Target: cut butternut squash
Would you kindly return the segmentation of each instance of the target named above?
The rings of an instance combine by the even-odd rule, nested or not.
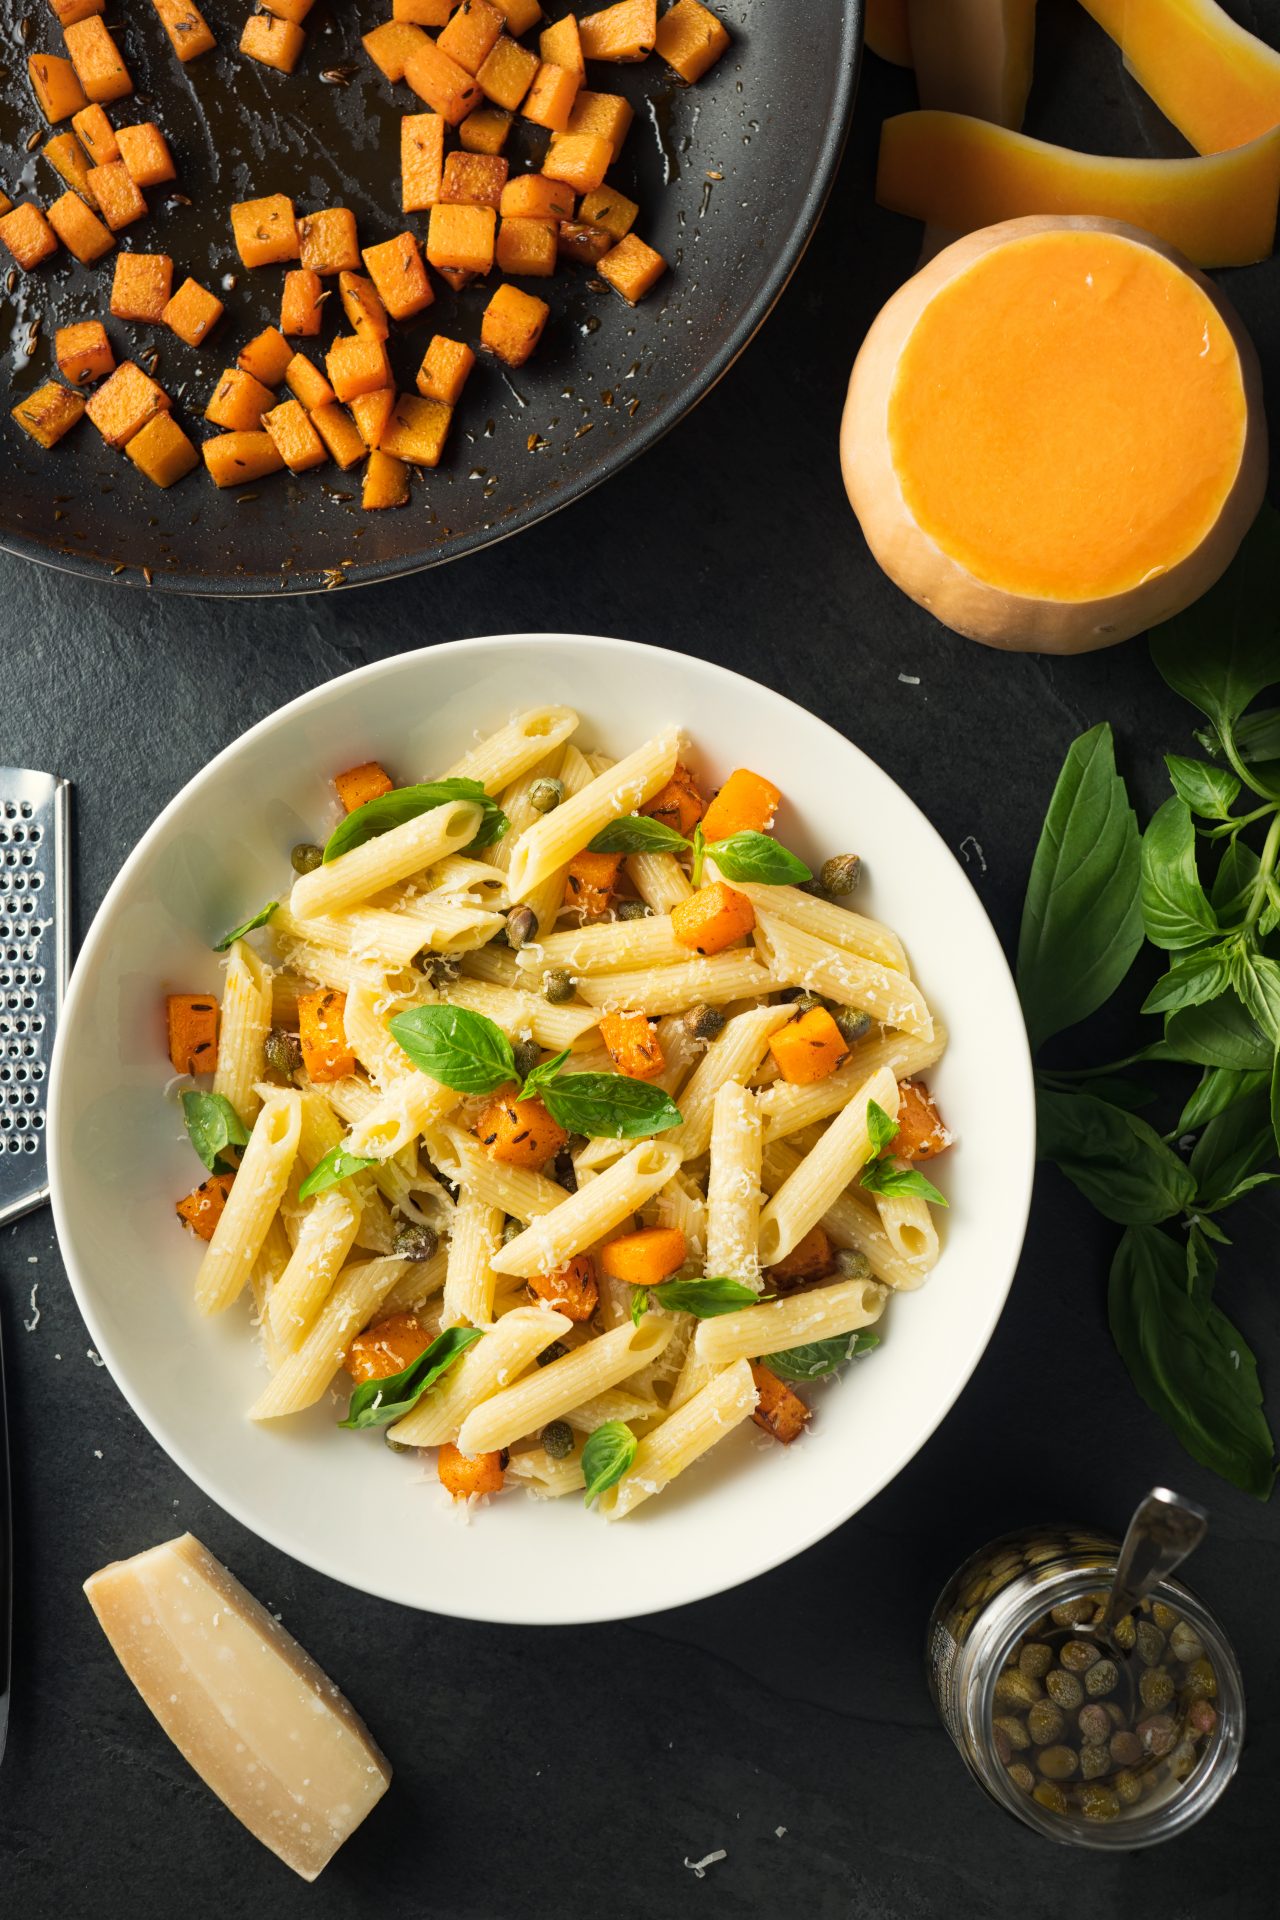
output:
[[[132,361],[121,363],[87,401],[86,411],[108,445],[117,448],[125,446],[157,412],[170,409],[171,402],[165,391]]]
[[[405,212],[430,210],[439,196],[443,170],[445,121],[437,112],[404,115],[401,122],[401,158],[402,204]]]
[[[58,238],[42,210],[31,202],[23,202],[14,206],[0,218],[0,242],[24,270],[29,271],[56,253],[58,249]]]
[[[410,486],[410,470],[402,460],[374,448],[370,452],[363,480],[361,505],[363,510],[384,510],[403,506],[408,502]]]
[[[1156,105],[1202,155],[1243,146],[1280,123],[1280,55],[1236,23],[1214,0],[1081,0],[1082,5],[1122,49],[1126,67]]]
[[[164,489],[174,484],[199,464],[200,456],[188,437],[169,412],[159,412],[124,447],[125,454],[154,485]]]
[[[20,401],[11,411],[12,418],[33,439],[46,450],[52,447],[77,423],[87,409],[82,394],[55,381],[49,381]]]
[[[83,264],[90,264],[99,259],[115,245],[112,233],[77,193],[69,190],[49,207],[47,217],[51,227],[74,257]]]
[[[215,38],[197,7],[188,0],[151,0],[155,10],[161,21],[179,61],[185,64],[214,47]]]
[[[716,15],[697,0],[678,0],[658,21],[653,50],[688,83],[696,83],[730,46],[730,35]]]
[[[1227,565],[1262,500],[1267,462],[1259,371],[1249,339],[1220,291],[1153,236],[1113,221],[1068,216],[1012,221],[966,237],[942,252],[893,297],[874,322],[855,363],[841,433],[845,484],[874,556],[899,586],[949,627],[994,646],[1068,653],[1112,644],[1178,612],[1207,589]]]
[[[28,57],[28,76],[38,103],[47,120],[52,124],[79,113],[87,105],[87,96],[71,62],[59,56],[41,53]]]
[[[196,347],[202,345],[224,312],[224,305],[217,297],[191,277],[187,277],[168,302],[161,316],[163,323],[189,346]]]
[[[115,365],[114,356],[105,329],[100,321],[85,321],[58,328],[55,337],[55,357],[58,368],[65,380],[75,385],[86,385],[112,371]]]
[[[171,296],[173,269],[173,258],[164,254],[146,254],[129,251],[120,253],[116,261],[109,309],[115,318],[160,325]]]
[[[908,0],[910,44],[921,106],[968,114],[1008,128],[1021,128],[1032,78],[1036,0]]]
[[[216,485],[223,489],[246,485],[281,469],[284,463],[271,437],[260,430],[222,433],[204,442],[201,451],[208,472]]]

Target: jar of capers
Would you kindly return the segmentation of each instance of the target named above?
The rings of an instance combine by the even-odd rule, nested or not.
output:
[[[975,1778],[1002,1806],[1049,1839],[1093,1848],[1131,1850],[1172,1837],[1201,1818],[1225,1788],[1237,1765],[1245,1731],[1242,1681],[1231,1646],[1213,1616],[1181,1583],[1168,1579],[1118,1624],[1109,1644],[1098,1633],[1120,1544],[1106,1536],[1061,1525],[1005,1535],[970,1558],[947,1583],[931,1615],[926,1650],[929,1684],[939,1714]]]

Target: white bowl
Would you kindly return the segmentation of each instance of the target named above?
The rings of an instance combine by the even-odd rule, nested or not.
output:
[[[753,682],[692,658],[609,639],[530,634],[452,643],[362,668],[294,701],[231,744],[169,804],[124,865],[92,925],[76,967],[53,1061],[49,1120],[53,1208],[70,1281],[96,1347],[132,1406],[165,1451],[220,1505],[271,1543],[324,1573],[386,1599],[461,1617],[522,1624],[567,1624],[634,1616],[697,1600],[764,1572],[819,1539],[874,1497],[934,1432],[981,1356],[1005,1301],[1024,1233],[1033,1170],[1034,1120],[1029,1057],[1017,998],[994,931],[958,863],[920,811],[880,769],[824,723]],[[689,730],[696,764],[717,780],[742,763],[764,771],[784,789],[783,838],[803,856],[857,850],[868,875],[858,902],[901,932],[925,991],[949,1025],[952,1045],[931,1079],[959,1143],[937,1172],[951,1199],[942,1260],[924,1288],[890,1301],[880,1349],[819,1391],[812,1430],[786,1450],[748,1424],[631,1520],[609,1525],[575,1498],[543,1503],[513,1490],[462,1524],[415,1456],[394,1456],[376,1436],[339,1431],[331,1403],[295,1419],[256,1426],[244,1414],[263,1381],[244,1306],[203,1322],[191,1303],[199,1248],[176,1224],[172,1205],[197,1173],[168,1082],[161,1008],[165,992],[216,987],[221,975],[209,943],[280,890],[293,842],[321,837],[333,816],[332,771],[374,757],[411,779],[451,762],[474,734],[544,701],[579,709],[585,741],[618,754],[673,721]]]

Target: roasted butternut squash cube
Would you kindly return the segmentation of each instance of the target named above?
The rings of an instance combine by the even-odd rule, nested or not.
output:
[[[575,908],[582,918],[597,918],[606,912],[611,904],[622,862],[622,855],[584,851],[572,857],[567,869],[563,901],[565,906]]]
[[[0,217],[0,240],[20,266],[29,271],[57,252],[58,238],[43,212],[32,203],[21,203]]]
[[[834,1268],[834,1253],[829,1237],[820,1225],[816,1225],[805,1233],[784,1259],[766,1270],[766,1279],[771,1290],[784,1294],[793,1291],[806,1284],[829,1276]]]
[[[484,347],[510,366],[521,366],[529,359],[544,331],[550,310],[546,302],[510,284],[504,284],[497,289],[482,315],[481,341]]]
[[[12,418],[29,436],[46,449],[51,448],[78,422],[87,408],[82,394],[51,380],[21,400],[12,410]]]
[[[542,16],[541,0],[494,0],[505,20],[507,30],[512,36],[519,37],[535,25]]]
[[[171,403],[165,391],[133,362],[125,360],[87,400],[86,411],[108,445],[118,448],[125,446],[157,412],[169,410]]]
[[[433,303],[434,296],[416,237],[409,230],[365,250],[364,263],[382,304],[393,320],[403,321],[423,311]]]
[[[607,1013],[599,1022],[599,1029],[607,1050],[618,1073],[639,1080],[653,1079],[664,1070],[666,1060],[655,1030],[642,1012]]]
[[[397,17],[376,27],[362,37],[362,44],[369,56],[388,80],[395,84],[405,78],[407,60],[424,46],[432,44],[421,28],[402,18]]]
[[[562,134],[554,134],[543,162],[543,173],[561,181],[584,194],[600,186],[613,159],[612,147],[607,139],[595,133],[570,131]]]
[[[230,212],[233,234],[241,261],[248,268],[291,261],[299,257],[298,225],[292,200],[282,194],[273,194],[255,200],[232,204]]]
[[[621,240],[631,229],[639,213],[639,205],[607,184],[584,195],[578,209],[578,219],[610,234],[615,242]]]
[[[768,832],[772,828],[782,797],[781,791],[771,782],[748,769],[740,768],[732,773],[709,804],[703,820],[703,832],[709,844],[745,831]]]
[[[491,1158],[501,1163],[533,1170],[541,1169],[567,1143],[568,1134],[555,1122],[541,1098],[514,1099],[515,1087],[511,1086],[500,1092],[480,1116],[475,1127],[476,1136]]]
[[[120,230],[147,214],[147,204],[140,190],[121,161],[117,160],[90,169],[88,185],[107,226],[114,232]]]
[[[308,414],[294,397],[276,405],[262,416],[262,428],[269,434],[286,466],[295,474],[323,464],[327,458],[327,451]]]
[[[599,1303],[599,1290],[592,1259],[589,1254],[579,1254],[570,1259],[566,1264],[549,1274],[536,1274],[527,1281],[528,1293],[576,1323],[584,1323],[590,1320]]]
[[[478,71],[477,80],[486,98],[502,108],[513,111],[520,106],[536,75],[540,62],[537,54],[504,34],[498,40]]]
[[[926,1083],[906,1080],[899,1083],[898,1133],[889,1150],[894,1156],[910,1161],[934,1158],[952,1145],[952,1139]]]
[[[379,762],[370,761],[343,771],[334,776],[334,785],[345,812],[349,813],[392,790],[394,783]]]
[[[301,266],[323,276],[345,271],[359,271],[360,253],[355,215],[347,207],[333,207],[303,217],[298,224]]]
[[[346,471],[359,463],[365,456],[367,450],[357,427],[349,414],[340,406],[335,403],[313,410],[311,418],[329,453],[341,470]]]
[[[118,128],[116,137],[121,159],[131,177],[139,187],[152,187],[176,178],[176,169],[164,134],[153,121]]]
[[[719,19],[697,0],[677,0],[658,23],[654,44],[656,53],[688,83],[694,83],[717,61],[730,45],[730,35]]]
[[[242,54],[287,75],[295,70],[306,43],[306,35],[302,28],[292,22],[269,13],[253,13],[246,19],[238,47]]]
[[[564,182],[536,173],[529,173],[510,178],[503,189],[499,206],[502,218],[532,218],[559,221],[572,219],[574,207],[574,193]]]
[[[49,122],[54,124],[77,113],[87,105],[87,96],[71,62],[59,56],[44,53],[29,56],[27,64],[28,76],[39,107]]]
[[[404,116],[401,121],[401,166],[402,204],[405,212],[429,210],[439,197],[443,170],[445,121],[438,113],[429,112]]]
[[[410,488],[410,469],[403,461],[374,447],[370,452],[363,480],[361,504],[363,510],[381,510],[399,507],[407,504]]]
[[[373,450],[378,448],[395,403],[396,391],[392,385],[378,392],[358,396],[351,404],[350,410],[366,447]]]
[[[95,103],[83,108],[72,117],[72,128],[92,163],[101,165],[121,157],[117,138],[104,109]]]
[[[496,263],[501,272],[516,277],[548,277],[555,273],[557,257],[559,228],[555,222],[520,218],[502,219],[497,235],[495,255]]]
[[[442,402],[451,408],[457,407],[467,379],[475,363],[475,354],[466,344],[442,335],[434,335],[431,339],[416,378],[417,391],[425,398]]]
[[[203,16],[191,0],[152,0],[152,4],[163,25],[179,61],[185,64],[213,48],[216,43],[215,38]]]
[[[568,132],[575,134],[594,134],[609,142],[613,162],[618,159],[634,118],[634,111],[629,102],[620,95],[584,90],[578,93],[568,122]]]
[[[279,330],[285,337],[315,337],[321,332],[325,291],[319,274],[310,268],[297,268],[286,271],[282,287]]]
[[[51,10],[61,25],[65,27],[87,17],[91,14],[102,14],[105,10],[105,0],[50,0]]]
[[[572,109],[582,83],[577,73],[544,61],[539,66],[521,108],[522,116],[534,123],[554,131],[567,131]]]
[[[415,1313],[402,1313],[391,1316],[358,1334],[349,1347],[344,1362],[345,1369],[358,1384],[391,1377],[403,1371],[432,1343],[433,1336]]]
[[[65,28],[64,35],[68,53],[86,97],[90,101],[102,103],[130,95],[133,90],[133,83],[119,49],[101,17],[94,14]]]
[[[585,59],[624,63],[643,61],[654,48],[657,30],[657,0],[619,0],[619,3],[579,19],[579,31]]]
[[[260,0],[267,11],[283,19],[300,25],[310,11],[315,0]]]
[[[305,1070],[312,1081],[325,1082],[344,1078],[355,1072],[356,1060],[347,1040],[344,1021],[346,994],[330,989],[318,989],[298,996],[299,1035]]]
[[[213,294],[189,276],[169,300],[162,315],[163,323],[189,346],[196,347],[204,343],[224,312],[224,304]]]
[[[50,137],[44,144],[42,151],[44,157],[66,183],[92,203],[92,197],[88,183],[90,161],[75,132],[65,131]]]
[[[790,1083],[800,1085],[812,1084],[829,1076],[847,1056],[848,1046],[830,1012],[825,1007],[815,1007],[789,1023],[770,1039],[769,1050],[783,1078]]]
[[[424,28],[438,28],[446,25],[459,0],[393,0],[392,16],[394,20],[410,22]]]
[[[672,932],[678,941],[700,955],[709,955],[722,951],[751,931],[756,921],[751,901],[720,880],[701,888],[672,910]]]
[[[606,1275],[635,1286],[656,1286],[678,1271],[684,1263],[687,1251],[685,1235],[680,1228],[651,1227],[614,1238],[600,1248],[600,1267]]]
[[[247,371],[237,367],[224,370],[207,404],[204,417],[214,424],[235,432],[258,430],[264,415],[275,404],[272,392]]]
[[[789,1445],[800,1435],[811,1416],[810,1410],[792,1388],[777,1375],[759,1362],[751,1362],[751,1372],[757,1391],[757,1403],[752,1415],[753,1422],[784,1445]]]
[[[384,341],[370,335],[339,335],[334,340],[326,356],[326,370],[329,382],[338,401],[347,402],[361,394],[382,389],[391,383],[391,370]]]
[[[210,1241],[222,1215],[235,1175],[224,1172],[214,1174],[176,1204],[176,1212],[185,1225],[202,1241]]]
[[[336,397],[328,379],[305,355],[296,352],[285,370],[285,381],[295,396],[308,411],[333,403]]]
[[[577,75],[580,83],[585,77],[585,62],[577,17],[568,14],[540,33],[539,46],[542,61],[546,64],[555,65]]]
[[[512,116],[504,110],[491,105],[485,105],[470,112],[457,129],[462,148],[468,152],[493,156],[500,154],[506,142],[512,122]]]
[[[667,269],[667,263],[662,255],[642,241],[633,233],[629,233],[599,263],[598,272],[628,303],[634,305],[647,294]]]
[[[113,316],[122,319],[154,324],[161,322],[172,291],[173,259],[166,254],[152,254],[124,251],[119,254],[115,263],[110,309]]]
[[[677,762],[669,782],[640,809],[643,815],[654,819],[687,838],[706,812],[705,802],[690,769],[682,763]]]
[[[454,1443],[448,1442],[440,1448],[437,1461],[437,1472],[440,1482],[454,1499],[466,1499],[475,1496],[494,1494],[502,1490],[504,1474],[504,1453],[497,1451],[482,1453],[473,1457],[462,1454]]]
[[[437,44],[423,35],[422,44],[414,49],[406,59],[403,76],[415,93],[451,126],[457,126],[481,101],[481,88],[477,79],[439,48]]]
[[[47,217],[51,227],[75,258],[83,264],[90,264],[100,258],[114,246],[114,238],[110,231],[77,193],[69,190],[49,206]]]
[[[451,19],[437,37],[436,44],[441,51],[474,76],[503,32],[504,16],[490,0],[463,0]]]
[[[372,281],[361,274],[345,270],[339,274],[339,292],[346,318],[354,333],[385,341],[390,333],[386,309]]]
[[[293,347],[277,328],[268,326],[241,349],[237,355],[237,366],[251,374],[265,386],[275,388],[283,382],[288,366],[294,355]]]
[[[203,442],[201,451],[207,470],[217,486],[223,489],[246,485],[280,470],[284,464],[272,439],[264,430],[223,433]]]
[[[445,161],[439,197],[440,203],[482,206],[498,209],[509,170],[509,163],[499,156],[488,156],[455,150]]]
[[[164,490],[183,477],[199,464],[199,454],[189,438],[168,412],[162,412],[155,415],[124,447],[125,454],[153,484]]]
[[[442,455],[452,418],[452,409],[442,403],[414,395],[402,394],[397,397],[380,436],[380,450],[414,466],[433,468],[437,466]]]
[[[556,245],[558,256],[580,265],[593,266],[614,246],[613,238],[605,230],[580,221],[561,222],[557,230]]]
[[[86,385],[114,370],[115,360],[105,329],[100,321],[85,321],[58,328],[55,337],[55,356],[58,367],[64,378],[73,384]]]
[[[427,258],[431,265],[441,270],[449,269],[475,274],[486,274],[493,265],[496,235],[496,214],[492,208],[438,203],[431,210],[426,248]]]

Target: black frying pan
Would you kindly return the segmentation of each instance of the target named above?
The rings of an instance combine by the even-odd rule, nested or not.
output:
[[[591,68],[588,85],[630,97],[637,117],[613,181],[642,205],[637,230],[673,263],[673,273],[634,311],[585,269],[565,266],[551,282],[523,283],[550,299],[553,315],[533,360],[509,378],[491,361],[471,374],[440,469],[418,475],[409,506],[396,512],[362,513],[358,471],[273,476],[243,491],[218,493],[202,470],[162,492],[106,447],[86,419],[49,453],[33,446],[7,417],[14,402],[50,375],[54,328],[78,318],[104,317],[119,359],[160,351],[156,372],[193,439],[216,376],[247,338],[277,317],[283,268],[241,269],[229,232],[228,204],[275,190],[291,194],[300,213],[339,203],[355,210],[363,245],[412,226],[425,238],[426,216],[399,214],[399,115],[420,105],[406,86],[391,88],[363,54],[359,35],[390,14],[389,0],[350,6],[319,0],[307,18],[308,44],[295,75],[281,76],[237,54],[245,0],[200,0],[219,47],[181,67],[147,0],[106,10],[137,91],[107,109],[115,125],[154,117],[166,131],[180,175],[172,190],[148,189],[151,213],[120,236],[128,248],[172,254],[176,286],[188,272],[225,298],[228,312],[207,346],[191,350],[166,331],[108,319],[114,252],[88,269],[61,255],[29,276],[0,267],[0,546],[60,568],[187,592],[237,594],[294,592],[387,579],[478,549],[568,504],[658,438],[728,367],[764,319],[793,270],[821,210],[848,128],[861,32],[862,0],[717,0],[735,45],[694,89],[682,87],[661,63]],[[62,51],[61,34],[45,0],[0,0],[0,183],[12,198],[51,203],[63,185],[27,140],[49,134],[25,81],[28,52]],[[494,278],[455,295],[436,278],[436,303],[389,343],[399,385],[410,390],[428,338],[437,329],[475,343]],[[540,154],[548,136],[518,119],[507,149],[514,170]],[[643,551],[643,528],[619,528],[614,567]],[[566,0],[546,0],[549,17],[569,11]],[[329,338],[299,344],[315,357]]]

